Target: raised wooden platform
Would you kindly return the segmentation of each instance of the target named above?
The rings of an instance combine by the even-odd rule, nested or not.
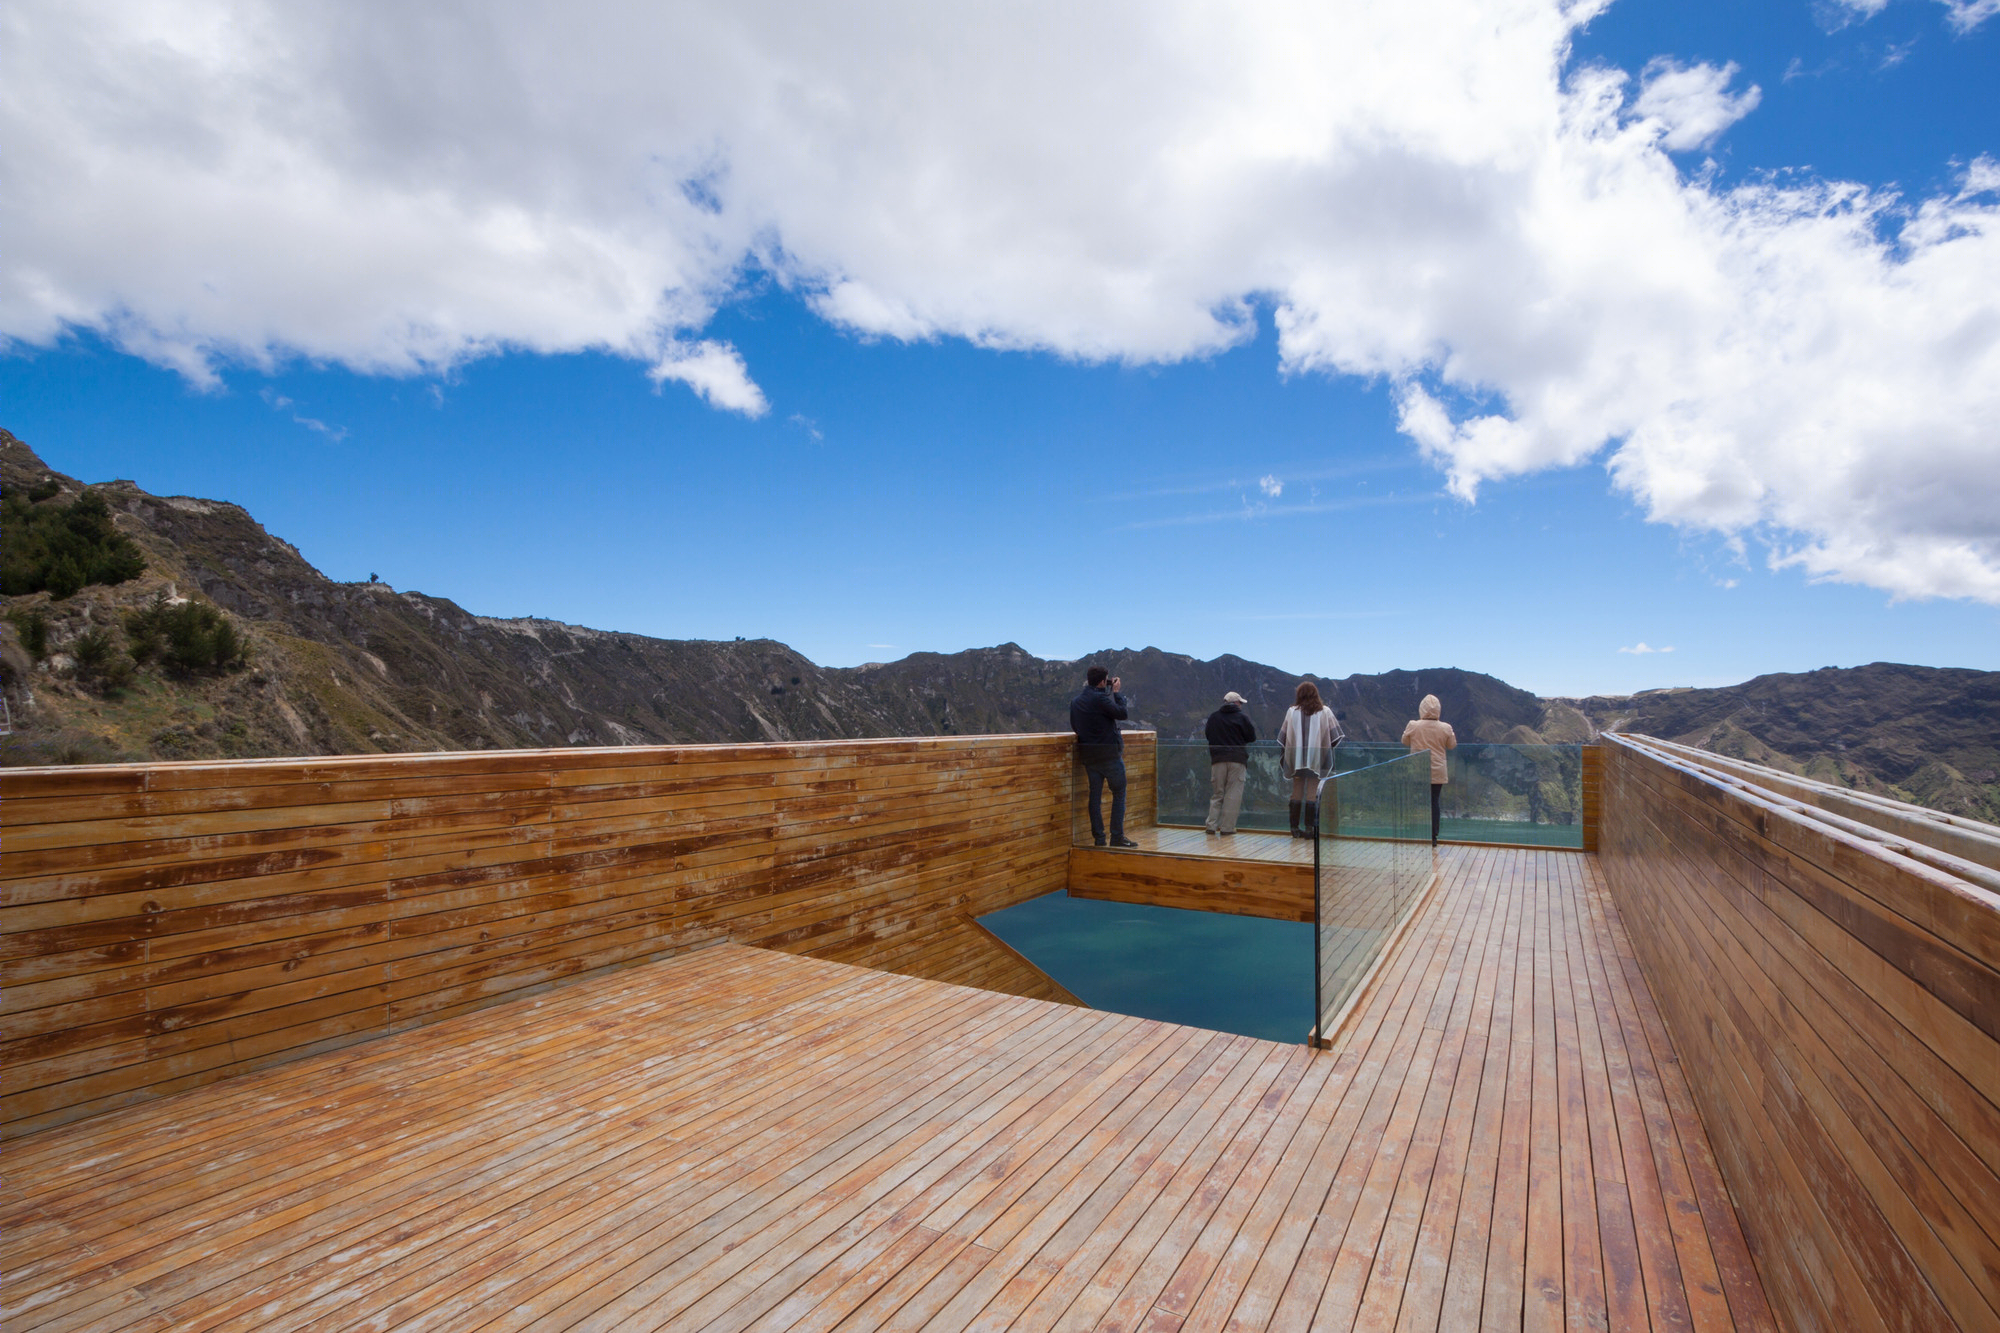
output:
[[[349,1327],[466,1329],[1255,1328],[1768,1328],[1769,1316],[1678,1066],[1589,856],[1464,848],[1445,852],[1447,875],[1340,1050],[1327,1054],[724,944],[35,1134],[5,1145],[0,1241],[6,1328],[264,1330]]]
[[[1282,833],[1244,830],[1226,837],[1208,835],[1202,829],[1167,826],[1153,826],[1128,831],[1128,838],[1140,844],[1139,850],[1147,853],[1245,860],[1311,867],[1313,860],[1312,842]]]
[[[1306,922],[1313,920],[1313,843],[1281,834],[1241,832],[1229,837],[1212,837],[1197,829],[1147,827],[1127,831],[1137,849],[1071,847],[1067,886],[1071,896]]]

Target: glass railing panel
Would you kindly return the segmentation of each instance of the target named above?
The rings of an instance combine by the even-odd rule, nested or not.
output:
[[[1450,840],[1577,848],[1583,847],[1581,745],[1462,744],[1450,753],[1450,781],[1443,794],[1442,815]]]
[[[1317,1032],[1330,1033],[1341,1010],[1381,952],[1387,940],[1429,882],[1434,860],[1429,841],[1429,756],[1406,753],[1370,766],[1338,767],[1321,787],[1315,848],[1315,1007]]]
[[[1449,781],[1441,794],[1441,841],[1571,848],[1582,848],[1582,753],[1579,745],[1517,745],[1466,742],[1448,753]],[[1210,747],[1203,740],[1158,740],[1152,789],[1136,778],[1128,792],[1127,831],[1150,827],[1198,829],[1205,824],[1213,791]],[[1274,741],[1261,741],[1249,747],[1245,789],[1236,828],[1251,833],[1285,833],[1289,828],[1290,783],[1281,771],[1281,750]],[[1350,773],[1399,759],[1409,752],[1399,743],[1348,740],[1334,751],[1334,773]],[[1075,844],[1088,845],[1093,841],[1084,798],[1087,778],[1081,766],[1073,767],[1072,831]],[[1112,797],[1107,791],[1102,799],[1108,824]],[[1220,842],[1210,850],[1227,856],[1229,845]]]
[[[1448,752],[1448,781],[1441,795],[1440,841],[1579,848],[1583,846],[1581,745],[1522,745],[1466,742]],[[1408,752],[1397,743],[1348,741],[1336,750],[1336,772],[1352,771],[1387,762]]]
[[[1204,827],[1213,795],[1211,750],[1205,741],[1161,740],[1157,743],[1157,821],[1162,827]],[[1246,783],[1236,828],[1256,832],[1286,832],[1289,827],[1288,805],[1290,785],[1281,773],[1281,749],[1275,742],[1260,742],[1247,748]]]

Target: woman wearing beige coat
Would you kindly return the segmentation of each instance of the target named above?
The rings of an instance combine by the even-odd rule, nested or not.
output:
[[[1433,847],[1437,845],[1439,836],[1442,788],[1448,781],[1447,751],[1456,747],[1454,728],[1440,720],[1441,704],[1436,695],[1426,695],[1419,704],[1419,719],[1408,722],[1401,738],[1411,751],[1424,750],[1430,752],[1431,840]]]

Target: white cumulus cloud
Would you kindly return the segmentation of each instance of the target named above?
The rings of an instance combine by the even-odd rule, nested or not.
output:
[[[1650,646],[1642,640],[1635,645],[1617,648],[1618,653],[1637,655],[1649,655],[1675,652],[1675,648],[1671,646],[1656,648]]]
[[[1289,0],[968,6],[886,0],[860,6],[451,0],[16,0],[1,9],[0,337],[38,345],[83,328],[204,383],[224,364],[311,360],[389,374],[435,371],[502,349],[612,351],[728,410],[760,416],[770,405],[738,351],[702,334],[753,268],[799,294],[827,320],[866,338],[936,339],[1134,364],[1201,358],[1253,336],[1253,301],[1274,308],[1285,371],[1380,377],[1394,389],[1401,425],[1461,498],[1523,472],[1599,459],[1652,519],[1761,545],[1778,565],[1909,596],[2000,597],[2000,169],[1982,158],[1949,195],[1910,199],[1804,175],[1730,189],[1681,171],[1670,154],[1710,144],[1757,104],[1729,67],[1660,59],[1639,76],[1573,64],[1567,44],[1598,0]],[[1943,18],[1967,28],[1993,10],[1988,0],[1947,0]]]
[[[714,406],[742,413],[754,418],[762,416],[769,409],[766,397],[750,377],[740,354],[729,344],[710,340],[692,344],[671,344],[661,354],[648,374],[657,383],[669,380],[684,383]]]
[[[1686,66],[1664,56],[1649,62],[1643,74],[1643,85],[1632,107],[1634,115],[1653,121],[1660,127],[1662,145],[1672,151],[1685,151],[1710,145],[1722,132],[1755,109],[1761,98],[1761,90],[1754,86],[1738,94],[1728,91],[1739,69],[1734,63],[1719,67],[1705,63]]]

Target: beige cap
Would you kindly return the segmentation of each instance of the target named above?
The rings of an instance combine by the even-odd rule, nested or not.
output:
[[[1223,702],[1227,704],[1235,704],[1240,705],[1246,702],[1243,696],[1234,691],[1230,691],[1223,697]]]

